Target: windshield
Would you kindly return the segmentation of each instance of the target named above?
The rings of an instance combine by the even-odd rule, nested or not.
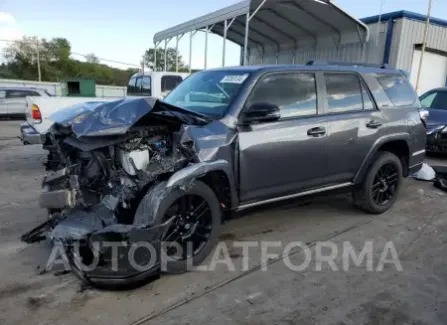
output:
[[[234,99],[238,94],[244,83],[248,79],[249,73],[241,71],[205,71],[193,74],[177,86],[164,100],[166,103],[196,112],[207,115],[214,118],[220,118],[225,115]]]

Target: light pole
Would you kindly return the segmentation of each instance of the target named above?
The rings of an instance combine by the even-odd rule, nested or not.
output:
[[[386,0],[379,0],[381,1],[380,6],[378,22],[376,33],[377,33],[376,38],[376,47],[378,47],[379,43],[380,32],[381,28],[381,24],[383,9],[385,1]]]
[[[430,22],[430,17],[432,2],[432,0],[429,0],[428,6],[428,10],[427,14],[425,27],[424,36],[420,58],[419,66],[417,75],[416,84],[415,89],[416,87],[416,92],[418,92],[419,88],[420,79],[422,67],[424,52],[425,54],[427,40],[428,38],[428,34]]]

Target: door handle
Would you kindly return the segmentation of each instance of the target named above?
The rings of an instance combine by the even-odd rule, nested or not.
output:
[[[316,137],[322,136],[326,134],[326,129],[323,127],[314,127],[316,128],[312,128],[307,131],[307,135],[311,136]]]
[[[365,125],[369,128],[373,128],[374,129],[379,127],[382,126],[382,123],[376,120],[373,120],[369,122]]]

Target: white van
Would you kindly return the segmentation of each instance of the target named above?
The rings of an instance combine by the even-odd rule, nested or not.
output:
[[[189,76],[189,73],[165,72],[151,71],[146,72],[134,74],[130,79],[127,88],[127,96],[149,96],[156,97],[162,99],[188,76]]]

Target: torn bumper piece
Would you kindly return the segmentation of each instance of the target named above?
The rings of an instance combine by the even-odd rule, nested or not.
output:
[[[112,288],[137,284],[146,280],[159,277],[161,268],[160,258],[161,252],[161,236],[167,228],[162,225],[156,227],[144,229],[136,229],[128,225],[113,225],[97,232],[91,235],[87,241],[79,241],[72,245],[66,243],[64,247],[67,259],[73,272],[80,279],[91,286]]]
[[[22,240],[29,243],[46,238],[50,238],[54,246],[58,249],[61,256],[78,278],[89,285],[104,288],[111,288],[134,285],[159,276],[160,272],[161,238],[170,226],[173,218],[160,225],[152,227],[118,224],[112,210],[100,204],[89,211],[83,210],[78,210],[63,218],[50,220],[22,236]]]
[[[41,208],[54,209],[69,207],[71,208],[74,207],[75,203],[74,197],[72,191],[68,190],[59,190],[57,191],[49,192],[45,192],[40,195],[39,200],[39,204]]]

